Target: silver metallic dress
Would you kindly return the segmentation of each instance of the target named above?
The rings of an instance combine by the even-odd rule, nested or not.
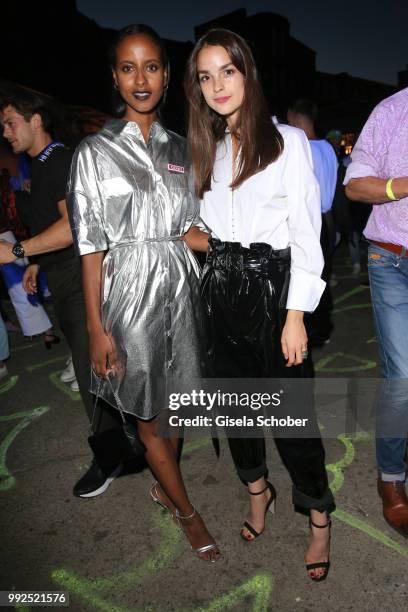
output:
[[[186,387],[193,377],[200,376],[201,356],[200,352],[202,325],[198,278],[199,270],[195,257],[181,238],[192,225],[199,223],[199,205],[191,187],[192,170],[185,139],[165,129],[157,122],[152,125],[147,146],[137,123],[113,119],[97,134],[86,138],[79,146],[74,156],[68,190],[68,207],[74,242],[80,255],[107,250],[103,265],[103,283],[101,301],[101,314],[103,326],[110,337],[117,357],[117,367],[106,381],[92,374],[91,391],[122,411],[133,414],[142,419],[150,419],[168,406],[168,394]]]

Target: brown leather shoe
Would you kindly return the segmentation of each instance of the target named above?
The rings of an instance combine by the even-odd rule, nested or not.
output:
[[[401,481],[385,482],[378,478],[378,492],[383,502],[383,515],[388,524],[399,533],[406,538],[408,538],[408,500],[405,489],[405,482]]]

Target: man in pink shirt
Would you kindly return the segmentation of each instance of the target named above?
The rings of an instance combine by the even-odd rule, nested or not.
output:
[[[368,253],[368,270],[381,365],[384,378],[388,379],[381,396],[380,421],[388,425],[388,433],[377,431],[376,449],[379,472],[378,489],[383,502],[384,517],[391,526],[404,536],[408,538],[408,500],[405,489],[406,471],[408,400],[407,386],[408,372],[408,259],[407,255],[408,241],[408,87],[383,101],[375,108],[364,127],[352,153],[352,162],[348,167],[345,179],[346,191],[348,199],[375,204],[363,233],[370,243]]]

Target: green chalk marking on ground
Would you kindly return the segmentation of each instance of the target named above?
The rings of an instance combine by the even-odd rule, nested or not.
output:
[[[364,303],[362,304],[355,304],[344,306],[343,308],[339,308],[333,309],[332,313],[335,314],[352,310],[365,309],[369,309],[372,307],[371,303]]]
[[[326,469],[334,475],[334,480],[330,483],[330,487],[333,493],[338,492],[342,487],[344,483],[344,475],[343,471],[345,467],[349,466],[353,461],[355,457],[355,449],[353,443],[350,438],[344,435],[342,435],[337,438],[345,447],[345,453],[341,459],[335,463],[326,465]]]
[[[237,605],[240,601],[249,596],[254,596],[255,599],[252,608],[248,605],[247,609],[253,612],[267,612],[271,609],[269,605],[270,598],[273,588],[273,580],[271,576],[264,574],[255,576],[247,582],[241,585],[229,593],[216,599],[207,606],[203,608],[198,608],[193,612],[222,612]]]
[[[326,469],[334,475],[334,479],[330,484],[333,493],[339,492],[344,483],[344,477],[343,470],[353,462],[355,457],[355,450],[354,443],[359,442],[366,442],[372,440],[374,436],[374,433],[362,432],[358,432],[353,436],[348,436],[344,434],[340,435],[337,439],[345,446],[345,453],[342,458],[335,463],[326,465]]]
[[[0,422],[8,422],[8,421],[20,419],[20,421],[6,437],[0,445],[0,491],[6,491],[13,487],[16,481],[7,468],[6,463],[6,458],[8,449],[15,439],[17,435],[31,423],[35,419],[45,414],[50,408],[45,406],[36,408],[32,411],[16,413],[11,415],[0,416]]]
[[[148,577],[166,567],[177,552],[178,545],[182,542],[182,533],[172,521],[170,515],[159,511],[152,516],[155,529],[160,530],[160,545],[154,555],[146,560],[140,566],[129,572],[120,574],[107,578],[96,579],[92,581],[77,577],[72,573],[64,569],[55,570],[52,574],[52,578],[58,583],[71,589],[76,585],[78,579],[78,589],[82,591],[85,585],[87,585],[88,590],[93,592],[98,591],[107,591],[114,589],[130,587],[140,583]],[[72,592],[79,592],[74,588]],[[186,542],[186,549],[188,545]]]
[[[348,299],[348,298],[368,290],[370,288],[366,287],[358,286],[336,298],[333,302],[334,305],[336,305],[343,302]]]
[[[108,612],[130,612],[129,609],[119,606],[103,598],[104,591],[133,587],[168,566],[176,551],[181,539],[181,533],[172,522],[169,516],[160,514],[154,517],[154,521],[161,531],[161,540],[165,539],[153,557],[144,562],[141,566],[132,571],[125,574],[120,574],[106,579],[88,580],[78,576],[69,571],[62,568],[54,571],[52,575],[53,580],[88,603],[92,608]],[[273,585],[271,575],[256,575],[244,584],[210,602],[208,606],[198,609],[197,612],[220,612],[236,605],[247,596],[254,596],[254,602],[250,609],[254,612],[267,612]],[[143,608],[132,608],[132,612],[137,612],[141,610],[154,612],[159,608],[153,602],[149,605],[143,604]]]
[[[146,560],[137,568],[126,573],[106,579],[97,579],[92,581],[93,588],[97,588],[103,590],[115,589],[119,587],[128,587],[140,583],[149,576],[161,570],[166,567],[176,554],[178,546],[183,542],[183,535],[181,531],[173,522],[169,514],[158,509],[156,513],[152,515],[152,520],[154,524],[154,528],[160,532],[160,544],[154,555]],[[186,541],[185,546],[188,551],[188,544]]]
[[[341,352],[337,352],[328,355],[320,359],[315,365],[315,372],[344,373],[369,370],[377,367],[377,362],[372,360],[366,360],[359,357]],[[356,365],[337,367],[326,367],[338,358],[352,362]]]
[[[26,370],[29,372],[35,371],[37,369],[48,366],[48,365],[59,362],[65,360],[65,361],[69,358],[69,354],[64,356],[60,356],[46,361],[43,361],[34,365],[26,367]]]
[[[340,509],[338,509],[332,514],[338,519],[346,523],[352,527],[361,531],[367,535],[378,541],[385,546],[393,550],[408,559],[408,547],[402,545],[395,541],[383,532],[371,526],[366,522],[353,516],[350,514]]]
[[[343,443],[345,447],[345,454],[337,463],[326,465],[327,470],[334,474],[334,479],[330,485],[333,493],[339,492],[344,483],[344,475],[343,470],[351,464],[355,457],[355,451],[354,442],[367,441],[372,439],[374,435],[373,433],[360,432],[353,438],[343,435],[338,437],[339,441]],[[359,530],[391,549],[403,556],[408,558],[408,547],[402,545],[395,541],[386,534],[370,525],[365,521],[356,517],[338,508],[333,512],[333,516],[354,528]]]
[[[100,595],[96,593],[93,587],[93,582],[79,577],[68,571],[63,569],[53,571],[52,578],[60,585],[69,590],[70,595],[75,595],[81,598],[90,605],[91,610],[101,610],[105,612],[131,612],[127,609],[116,605],[106,600]]]
[[[72,390],[69,385],[67,385],[60,380],[60,375],[63,370],[59,370],[49,375],[49,379],[54,386],[60,391],[75,401],[80,401],[80,393]]]
[[[35,342],[27,344],[21,346],[17,346],[16,348],[11,347],[10,350],[11,353],[13,353],[28,349],[41,344],[39,341],[37,342]]]
[[[6,382],[0,385],[0,395],[8,391],[15,386],[18,380],[18,375],[14,375],[9,378]]]

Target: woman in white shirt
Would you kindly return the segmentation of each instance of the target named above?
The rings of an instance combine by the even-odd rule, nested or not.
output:
[[[202,282],[202,296],[208,324],[208,340],[207,353],[211,375],[218,378],[303,377],[303,360],[307,358],[307,337],[303,321],[304,312],[312,312],[318,304],[325,285],[320,277],[323,261],[319,238],[321,222],[319,188],[312,171],[310,147],[302,131],[286,126],[275,127],[270,118],[250,49],[241,37],[225,29],[214,29],[203,36],[196,45],[188,63],[185,86],[189,107],[189,139],[194,165],[196,191],[201,200],[201,217],[212,238],[196,229],[188,241],[192,248],[208,252]],[[309,578],[324,581],[329,569],[329,513],[334,507],[324,462],[324,450],[320,438],[310,439],[276,439],[276,446],[293,480],[293,502],[296,508],[310,516],[311,540],[305,558]],[[247,484],[250,497],[250,509],[240,535],[247,541],[252,541],[264,531],[266,510],[273,509],[276,493],[272,485],[266,480],[265,442],[263,438],[229,438],[229,445],[239,477]]]

